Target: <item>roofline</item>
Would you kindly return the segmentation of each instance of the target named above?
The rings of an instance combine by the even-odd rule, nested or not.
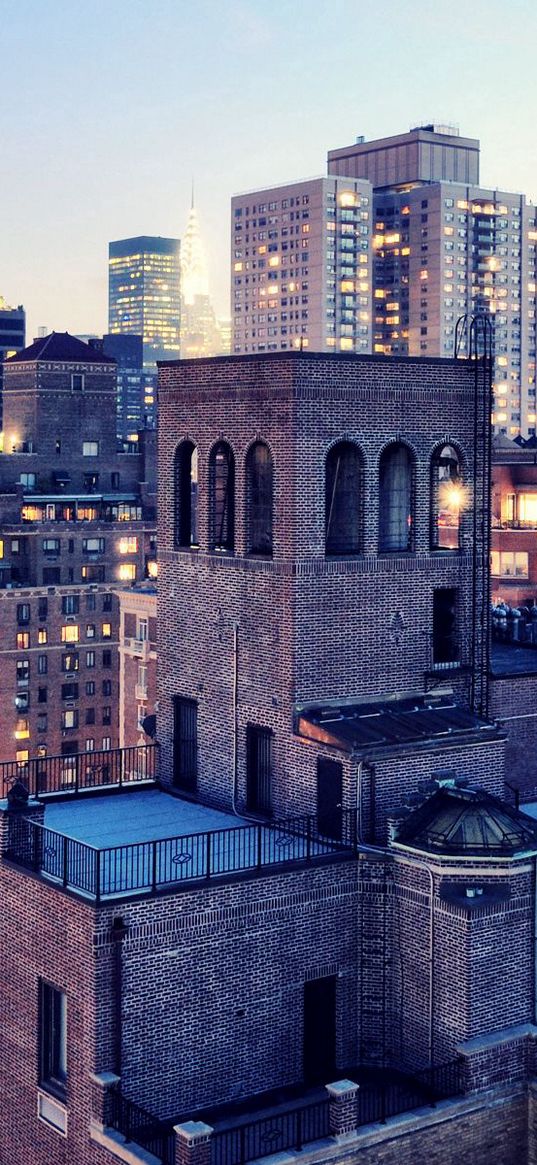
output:
[[[475,362],[465,358],[453,357],[405,356],[394,355],[332,352],[319,352],[289,349],[284,351],[231,354],[208,357],[176,359],[156,362],[158,368],[214,364],[224,364],[234,362],[281,361],[294,360],[319,361],[323,360],[356,363],[384,362],[388,365],[416,363],[433,366],[455,365],[469,369],[475,368]]]

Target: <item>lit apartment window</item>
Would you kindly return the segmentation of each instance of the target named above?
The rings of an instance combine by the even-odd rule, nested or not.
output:
[[[68,625],[70,624],[61,626],[61,641],[68,643],[75,643],[79,641],[79,625]]]
[[[123,581],[135,581],[136,577],[136,564],[132,563],[122,563],[118,569],[118,578]]]
[[[18,717],[16,724],[14,736],[16,740],[22,740],[30,737],[29,721],[26,717]]]
[[[25,650],[29,648],[30,644],[30,636],[29,632],[25,631],[26,632],[18,632],[16,636],[16,645],[17,649],[21,650]]]
[[[491,551],[491,575],[507,578],[528,578],[528,553],[517,551]]]
[[[79,670],[79,658],[77,652],[72,652],[62,656],[61,667],[62,672],[71,672]]]
[[[111,624],[107,622],[102,624],[102,639],[111,638],[112,633]]]
[[[44,980],[39,980],[39,1081],[41,1086],[61,1099],[65,1098],[67,1079],[67,1040],[66,999],[65,994]]]
[[[138,541],[136,536],[128,536],[120,538],[118,547],[120,554],[129,554],[136,553],[138,548]]]
[[[68,730],[78,728],[78,709],[67,709],[61,713],[61,726],[62,730]]]
[[[98,456],[99,452],[99,441],[84,441],[82,447],[82,452],[83,456]]]

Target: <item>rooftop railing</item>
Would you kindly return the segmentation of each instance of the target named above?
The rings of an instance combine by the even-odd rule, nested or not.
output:
[[[158,746],[153,744],[75,754],[30,759],[24,762],[12,761],[0,762],[0,798],[5,799],[16,781],[21,781],[28,791],[29,795],[38,799],[51,794],[77,795],[85,790],[104,788],[121,788],[155,781],[157,777],[157,762]]]
[[[341,836],[334,838],[321,834],[314,816],[291,818],[276,822],[259,822],[235,827],[101,848],[67,836],[23,815],[14,815],[11,820],[8,847],[4,856],[15,864],[28,869],[66,890],[70,890],[97,903],[126,895],[153,895],[165,889],[179,889],[184,883],[207,882],[247,872],[259,872],[294,863],[307,864],[337,855],[350,857],[356,852],[356,810],[343,812]]]

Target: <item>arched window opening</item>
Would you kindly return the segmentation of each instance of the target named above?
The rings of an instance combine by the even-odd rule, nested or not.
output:
[[[271,557],[273,552],[273,460],[268,446],[262,442],[258,442],[249,449],[246,465],[247,489],[247,549],[248,553]]]
[[[209,467],[210,491],[210,538],[212,550],[231,553],[234,549],[235,495],[235,468],[233,452],[227,443],[219,442],[212,450]]]
[[[413,464],[411,452],[405,444],[397,443],[386,448],[381,457],[379,469],[379,552],[409,551],[412,545],[413,529],[412,496],[412,474]]]
[[[462,505],[464,496],[461,478],[461,468],[460,459],[456,449],[451,445],[446,444],[433,454],[431,465],[431,489],[432,515],[431,544],[433,549],[458,549],[460,545],[460,522]]]
[[[361,453],[355,445],[349,442],[340,442],[330,450],[326,458],[325,479],[325,554],[337,556],[358,554],[361,550],[362,461]]]
[[[176,450],[174,468],[174,543],[176,547],[193,547],[198,545],[197,514],[198,492],[198,452],[196,447],[191,441],[183,441]]]

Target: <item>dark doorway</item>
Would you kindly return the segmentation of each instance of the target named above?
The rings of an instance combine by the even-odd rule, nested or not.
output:
[[[330,1083],[336,1076],[336,976],[330,976],[304,983],[304,1013],[303,1068],[304,1080],[306,1084]]]
[[[268,816],[272,813],[272,801],[273,735],[271,730],[257,725],[247,725],[247,807],[249,811]]]
[[[186,698],[176,696],[173,701],[174,709],[174,769],[173,782],[176,787],[193,792],[197,789],[197,715],[198,707],[196,701]]]
[[[325,836],[337,840],[341,840],[342,834],[342,784],[343,772],[341,763],[324,757],[319,757],[317,761],[317,815],[319,832]]]

